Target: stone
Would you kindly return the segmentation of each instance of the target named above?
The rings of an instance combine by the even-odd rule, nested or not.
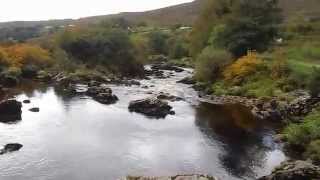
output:
[[[91,97],[98,102],[103,104],[107,104],[107,105],[116,103],[119,100],[117,96],[112,94],[113,93],[111,89],[107,87],[103,84],[99,85],[101,86],[97,86],[89,87],[87,91],[87,95]]]
[[[29,100],[24,100],[23,103],[26,104],[30,104],[32,102]]]
[[[21,116],[22,112],[21,107],[22,109],[22,103],[15,100],[8,100],[0,102],[0,112],[1,116],[0,118],[0,122],[7,123],[13,122],[21,120]]]
[[[97,95],[93,97],[93,99],[100,103],[105,104],[113,104],[117,102],[119,100],[117,96],[116,96],[111,93],[101,93],[97,94]]]
[[[18,151],[24,146],[18,143],[12,143],[10,144],[5,145],[3,149],[0,150],[0,155],[7,154],[5,153],[10,153],[16,151]]]
[[[159,118],[164,118],[168,115],[170,114],[173,115],[175,111],[171,111],[172,107],[166,102],[158,99],[155,97],[151,97],[153,98],[148,98],[140,100],[138,100],[130,102],[129,107],[130,112],[135,112],[140,113],[146,115],[150,117]]]
[[[40,112],[40,108],[35,107],[30,109],[29,110],[29,111],[34,112]]]

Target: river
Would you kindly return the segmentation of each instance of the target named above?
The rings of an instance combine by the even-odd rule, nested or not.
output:
[[[31,99],[31,104],[23,104],[22,121],[12,124],[0,124],[0,138],[1,146],[15,141],[24,145],[20,151],[0,156],[0,180],[7,180],[31,179],[36,180],[89,180],[114,180],[127,175],[162,176],[180,174],[208,174],[224,180],[253,179],[270,173],[273,168],[286,159],[280,146],[274,142],[272,137],[275,133],[273,125],[255,120],[247,109],[239,105],[229,105],[221,106],[198,102],[197,93],[189,85],[179,84],[175,82],[191,74],[191,70],[187,68],[185,72],[175,73],[170,78],[162,79],[141,80],[141,84],[150,87],[146,90],[140,86],[131,86],[109,85],[120,100],[114,105],[103,105],[86,96],[68,96],[58,91],[54,87],[38,86],[24,87],[15,97],[19,100]],[[184,98],[184,101],[169,102],[176,114],[168,116],[164,119],[151,119],[143,115],[129,112],[128,105],[130,101],[148,97],[152,93],[163,91]],[[39,107],[41,112],[35,113],[27,110],[33,107]]]

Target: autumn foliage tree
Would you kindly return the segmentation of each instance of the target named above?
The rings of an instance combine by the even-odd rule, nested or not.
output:
[[[10,67],[22,68],[27,65],[44,66],[50,65],[52,62],[52,60],[48,51],[40,47],[40,46],[23,43],[21,44],[16,44],[8,46],[0,47],[0,64]]]
[[[263,62],[258,56],[256,52],[249,51],[248,54],[240,58],[236,61],[225,69],[223,73],[224,79],[228,82],[232,84],[237,85],[241,84],[245,79],[251,75],[252,75],[258,71],[258,68]]]

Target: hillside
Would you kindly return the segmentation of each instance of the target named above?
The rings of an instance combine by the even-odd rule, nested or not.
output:
[[[153,25],[158,25],[162,26],[178,24],[192,25],[192,24],[201,10],[201,3],[205,0],[195,0],[195,1],[165,8],[150,11],[142,12],[125,12],[117,14],[98,16],[88,17],[75,20],[67,19],[61,20],[39,21],[26,21],[10,22],[0,23],[0,29],[3,28],[31,27],[38,26],[58,26],[70,24],[89,24],[96,23],[102,20],[110,18],[123,18],[135,23],[142,22],[146,22]],[[280,0],[280,5],[284,10],[285,17],[289,17],[294,15],[297,13],[302,13],[308,17],[320,17],[320,0]]]

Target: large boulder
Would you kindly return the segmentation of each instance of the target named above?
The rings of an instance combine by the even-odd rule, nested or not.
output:
[[[97,86],[89,87],[87,91],[87,95],[91,97],[95,100],[103,104],[113,104],[117,102],[119,100],[117,96],[112,94],[112,90],[109,88],[103,85],[99,86]]]
[[[320,178],[320,168],[308,162],[304,161],[288,161],[283,163],[273,171],[271,175],[260,178],[259,180],[319,180]]]
[[[117,102],[119,100],[117,96],[112,94],[113,93],[99,93],[99,94],[93,97],[93,99],[103,104],[113,104]]]
[[[10,144],[5,145],[3,149],[0,149],[0,155],[16,151],[18,151],[24,146],[18,143],[12,143]]]
[[[153,98],[148,98],[140,100],[138,100],[130,102],[129,107],[130,112],[134,112],[141,113],[150,117],[159,118],[165,118],[167,115],[172,114],[170,115],[174,114],[174,111],[171,110],[172,108],[167,102],[160,100],[155,97],[151,97]]]
[[[21,120],[21,116],[22,112],[21,107],[22,109],[22,103],[15,100],[8,100],[0,102],[0,122],[6,123],[13,122]]]

